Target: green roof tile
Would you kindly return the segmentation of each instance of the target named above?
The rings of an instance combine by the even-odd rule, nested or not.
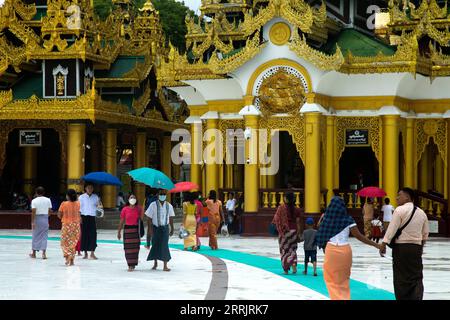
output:
[[[43,91],[42,82],[42,74],[29,74],[16,84],[13,88],[13,99],[29,99],[34,93],[38,98],[42,98],[42,89]]]
[[[346,55],[349,51],[355,56],[373,56],[377,55],[380,51],[386,55],[392,55],[396,52],[395,48],[384,43],[375,38],[362,33],[354,29],[343,29],[336,37],[330,38],[328,42],[323,46],[322,45],[321,51],[331,54],[335,53],[336,48],[336,44],[338,44],[343,54]]]
[[[100,70],[96,71],[96,78],[121,78],[125,74],[135,68],[136,64],[145,62],[145,56],[122,56],[118,57],[109,70]]]

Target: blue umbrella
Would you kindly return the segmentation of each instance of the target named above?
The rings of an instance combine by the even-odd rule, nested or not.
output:
[[[171,179],[162,172],[158,170],[150,168],[144,167],[142,168],[136,169],[128,172],[129,175],[135,180],[142,183],[154,188],[170,190],[175,187]]]
[[[91,172],[81,177],[81,179],[87,182],[104,185],[109,185],[122,186],[123,184],[118,178],[106,172]]]

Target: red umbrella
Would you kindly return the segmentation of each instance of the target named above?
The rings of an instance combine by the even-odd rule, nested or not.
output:
[[[184,192],[193,190],[198,189],[199,189],[199,186],[196,184],[192,182],[180,182],[175,184],[175,188],[172,189],[168,192],[173,193]]]
[[[382,189],[377,187],[366,187],[357,192],[357,195],[363,197],[372,197],[370,198],[382,197],[386,196],[386,192]]]

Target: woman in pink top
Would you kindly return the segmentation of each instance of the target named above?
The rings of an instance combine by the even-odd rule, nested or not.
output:
[[[217,199],[217,195],[215,190],[211,190],[209,196],[208,200],[206,202],[208,208],[209,214],[208,219],[209,241],[209,245],[213,251],[218,249],[217,236],[217,231],[220,225],[222,219],[223,222],[224,220],[222,205],[221,201]]]
[[[137,200],[135,195],[131,194],[128,200],[128,205],[123,208],[121,212],[120,221],[118,229],[118,234],[117,236],[120,241],[122,228],[124,225],[124,246],[125,256],[127,263],[129,267],[128,271],[130,272],[134,270],[138,263],[140,245],[139,226],[139,219],[143,219],[144,213],[142,207],[137,204]]]

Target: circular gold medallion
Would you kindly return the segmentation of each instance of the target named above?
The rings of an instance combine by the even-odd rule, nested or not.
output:
[[[276,45],[280,46],[286,44],[289,40],[291,36],[291,32],[290,28],[288,24],[281,22],[279,22],[274,24],[271,28],[269,33],[270,41]]]

